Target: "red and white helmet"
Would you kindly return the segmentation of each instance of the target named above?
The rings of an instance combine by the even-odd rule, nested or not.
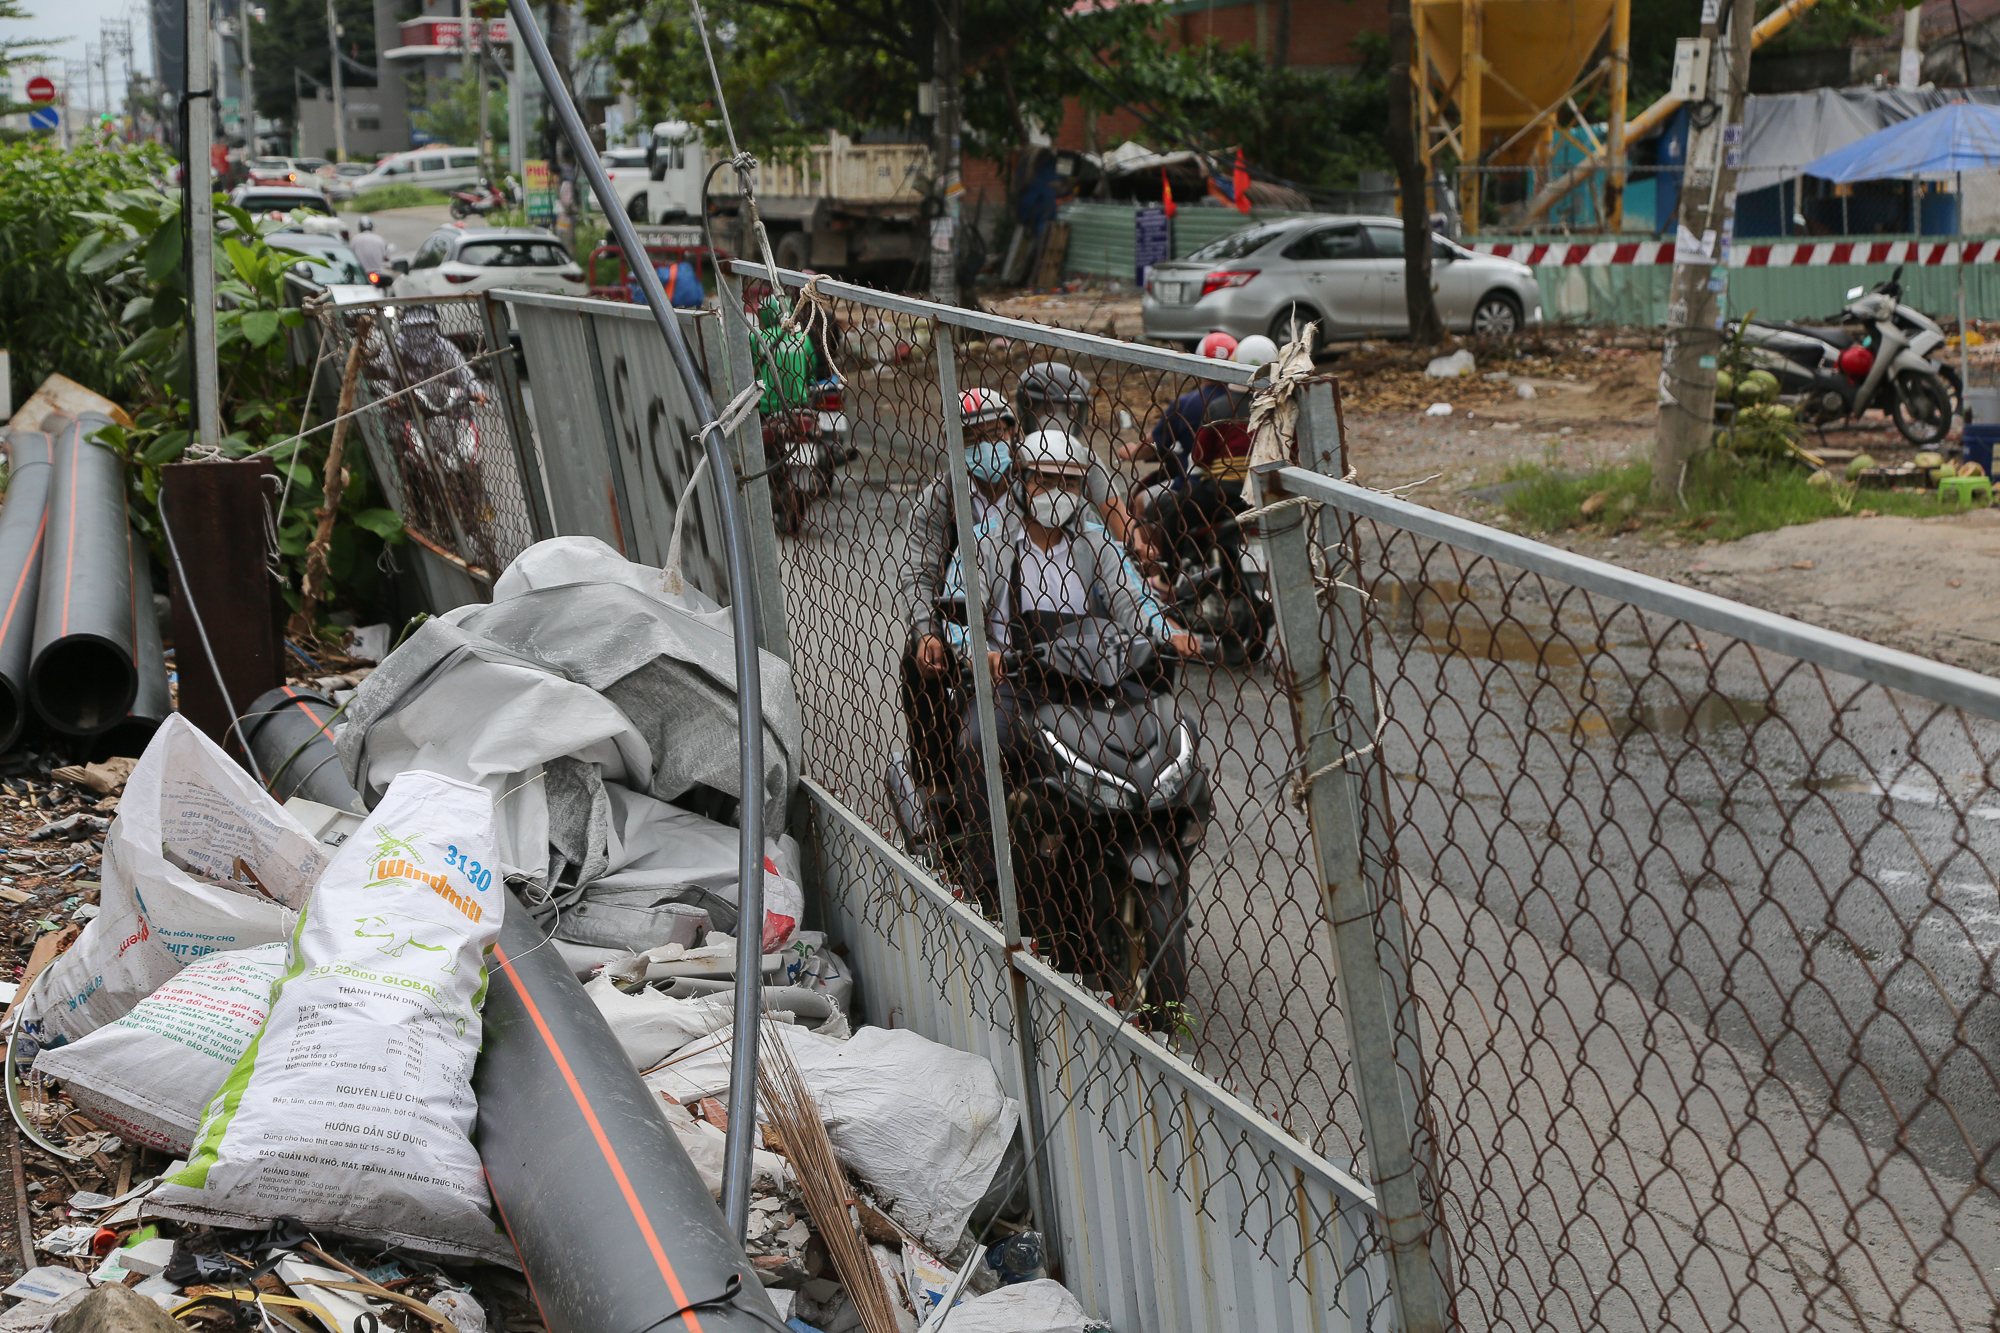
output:
[[[977,387],[961,392],[961,425],[974,425],[999,420],[1012,424],[1015,420],[1015,415],[1004,394],[991,388]]]
[[[1210,333],[1201,339],[1196,348],[1197,355],[1213,359],[1232,359],[1238,347],[1238,341],[1233,336],[1218,330]]]

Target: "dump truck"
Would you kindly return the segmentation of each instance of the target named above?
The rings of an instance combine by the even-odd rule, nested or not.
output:
[[[931,196],[931,151],[922,143],[857,143],[835,131],[794,158],[760,163],[755,182],[759,210],[770,236],[774,256],[780,267],[852,275],[888,266],[907,266],[924,257],[930,218],[938,210]],[[658,224],[700,220],[702,184],[712,160],[697,130],[683,122],[663,122],[654,128],[647,166],[615,169],[611,174],[628,214],[635,222]],[[716,244],[747,258],[757,257],[734,171],[721,171],[710,184]]]

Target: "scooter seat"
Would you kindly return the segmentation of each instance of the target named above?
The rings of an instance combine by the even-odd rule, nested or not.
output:
[[[1838,327],[1826,326],[1813,326],[1795,323],[1774,323],[1773,327],[1819,340],[1839,350],[1843,350],[1855,343],[1854,337],[1848,332]]]

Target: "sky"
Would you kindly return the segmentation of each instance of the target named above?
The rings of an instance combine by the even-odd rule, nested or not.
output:
[[[42,38],[58,43],[47,55],[58,60],[84,60],[86,43],[93,46],[99,42],[102,21],[131,18],[135,64],[142,72],[151,70],[150,36],[144,23],[145,8],[131,0],[27,0],[24,6],[34,18],[26,21],[0,21],[0,35],[12,39]],[[122,78],[121,62],[113,60],[111,72],[114,83]]]

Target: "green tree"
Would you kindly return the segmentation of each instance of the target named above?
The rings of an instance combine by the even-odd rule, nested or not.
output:
[[[1028,141],[1032,126],[1059,126],[1071,97],[1095,113],[1129,107],[1141,117],[1149,145],[1225,151],[1241,145],[1254,164],[1307,184],[1350,184],[1355,171],[1387,164],[1380,137],[1385,118],[1385,55],[1379,39],[1361,43],[1362,73],[1353,79],[1271,66],[1253,50],[1210,45],[1174,49],[1153,6],[1120,5],[1083,12],[1069,0],[966,0],[964,7],[964,135],[967,154],[999,161]],[[917,120],[917,85],[931,78],[936,14],[934,0],[721,0],[707,10],[726,95],[740,142],[760,155],[781,155],[822,139],[826,130],[928,132]],[[675,118],[706,126],[713,141],[721,141],[708,67],[685,5],[668,0],[587,0],[586,14],[600,32],[595,51],[633,91],[647,120]]]
[[[119,360],[129,338],[119,322],[124,296],[109,290],[96,275],[79,273],[64,260],[96,226],[80,214],[102,208],[104,199],[115,192],[143,188],[164,179],[172,160],[156,146],[89,143],[66,150],[47,137],[0,146],[0,345],[10,349],[17,383],[38,384],[51,373],[60,373],[114,399],[125,400],[134,388],[138,370]]]
[[[50,49],[51,43],[45,39],[27,38],[0,38],[0,75],[4,75],[25,56],[35,55]],[[0,22],[32,20],[34,16],[28,12],[22,0],[0,0]],[[0,116],[28,110],[31,104],[11,102],[0,98]]]
[[[258,74],[256,94],[257,109],[265,116],[289,121],[295,114],[295,89],[331,85],[331,58],[326,19],[326,0],[262,0],[267,18],[254,26],[254,52]],[[364,69],[373,70],[375,45],[372,0],[334,0],[342,30],[341,49]],[[373,80],[350,63],[343,71],[343,79],[349,91],[368,86]],[[293,70],[302,76],[295,84]],[[308,145],[308,152],[322,147]]]
[[[415,128],[431,135],[437,143],[472,146],[478,144],[478,85],[459,77],[440,79],[411,78],[412,123]],[[508,138],[508,97],[504,82],[497,83],[489,76],[487,80],[487,132],[497,147]]]

